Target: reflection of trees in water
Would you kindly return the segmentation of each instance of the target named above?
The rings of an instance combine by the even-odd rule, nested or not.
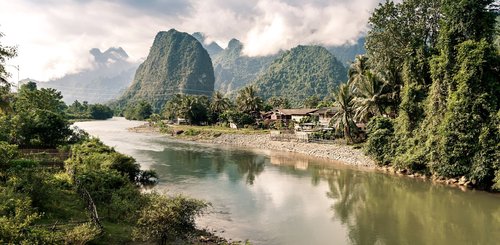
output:
[[[335,218],[347,227],[351,244],[492,244],[500,240],[500,208],[498,197],[492,196],[485,193],[463,193],[455,189],[423,183],[400,177],[396,177],[373,173],[366,173],[353,170],[323,170],[314,171],[314,175],[326,180],[329,185],[329,190],[326,195],[334,201],[331,207]]]
[[[255,180],[256,176],[263,172],[265,163],[265,158],[254,155],[254,156],[250,157],[242,158],[235,162],[237,164],[238,170],[238,172],[242,175],[240,176],[246,175],[246,183],[252,186]]]
[[[257,176],[264,171],[264,166],[266,161],[265,157],[247,152],[231,151],[218,151],[213,154],[211,162],[212,166],[216,173],[221,174],[223,173],[227,174],[230,180],[237,181],[241,180],[246,175],[246,183],[252,185],[254,183],[256,176]]]

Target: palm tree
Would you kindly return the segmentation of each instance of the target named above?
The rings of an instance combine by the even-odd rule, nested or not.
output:
[[[357,55],[353,63],[351,65],[348,72],[348,76],[349,78],[348,83],[354,86],[358,83],[362,83],[365,79],[366,81],[366,72],[370,70],[368,64],[368,59],[366,56],[362,55]]]
[[[253,86],[247,86],[238,92],[238,95],[236,100],[239,111],[240,110],[247,113],[255,113],[260,111],[260,110],[263,106],[263,102],[262,100],[257,94],[256,88]]]
[[[210,104],[210,108],[212,112],[219,114],[229,109],[231,105],[231,101],[223,95],[220,91],[216,91],[212,96]]]
[[[350,84],[344,83],[339,86],[336,92],[334,92],[334,96],[335,100],[334,105],[339,108],[331,120],[331,124],[338,130],[343,130],[344,136],[348,143],[352,143],[353,141],[351,134],[351,128],[356,127],[353,118],[354,112],[353,108],[354,104],[354,98],[352,93]]]
[[[355,112],[354,119],[358,121],[367,121],[370,117],[384,114],[384,110],[383,105],[390,95],[387,91],[388,84],[383,78],[380,74],[367,71],[365,75],[365,79],[358,81],[353,87]]]

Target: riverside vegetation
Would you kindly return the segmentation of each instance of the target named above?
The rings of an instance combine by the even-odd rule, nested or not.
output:
[[[198,243],[198,239],[203,238],[203,242],[226,243],[224,239],[216,237],[205,231],[196,229],[194,218],[206,212],[209,204],[203,201],[179,195],[171,197],[154,193],[145,193],[140,190],[156,183],[156,175],[154,171],[140,169],[140,165],[131,157],[124,155],[105,145],[96,138],[90,138],[87,133],[77,129],[71,129],[68,112],[90,114],[94,111],[88,106],[76,102],[68,108],[63,103],[61,94],[53,89],[38,89],[34,82],[23,85],[17,93],[10,92],[10,85],[2,78],[0,88],[0,244],[114,244],[127,243],[133,240],[166,244],[171,242]],[[2,61],[15,55],[16,49],[0,45]],[[0,67],[0,77],[6,76],[3,63]]]

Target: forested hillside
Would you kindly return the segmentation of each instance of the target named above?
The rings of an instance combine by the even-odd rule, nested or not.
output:
[[[267,99],[273,96],[287,98],[293,106],[298,106],[302,104],[305,99],[313,95],[322,98],[330,94],[336,86],[347,79],[347,73],[344,65],[333,56],[326,48],[318,46],[298,46],[282,54],[275,60],[274,60],[265,73],[260,76],[255,82],[260,95],[265,99]]]

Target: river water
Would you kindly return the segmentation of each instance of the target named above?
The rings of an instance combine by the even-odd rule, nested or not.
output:
[[[120,117],[104,121],[81,122],[76,125],[121,152],[133,156],[144,169],[154,169],[161,176],[157,190],[169,194],[181,193],[211,202],[213,207],[211,213],[197,220],[199,226],[216,230],[219,235],[236,240],[248,240],[253,244],[416,244],[500,244],[500,195],[477,191],[465,191],[420,180],[351,168],[331,162],[285,153],[239,149],[189,142],[182,142],[153,134],[130,132],[126,129],[143,123],[127,121]]]

